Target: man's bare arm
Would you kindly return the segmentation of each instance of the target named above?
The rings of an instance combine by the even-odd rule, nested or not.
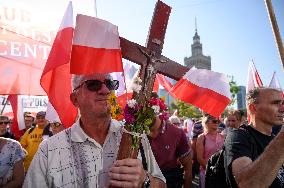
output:
[[[269,187],[275,179],[280,168],[284,162],[284,131],[282,127],[282,130],[271,142],[266,148],[262,154],[254,161],[247,157],[242,157],[235,159],[232,163],[232,172],[239,187],[243,188],[244,187],[259,187],[257,188],[265,187]]]
[[[191,188],[192,186],[192,158],[191,153],[187,156],[179,159],[184,168],[184,188]]]
[[[166,183],[161,180],[150,175],[149,174],[150,180],[150,187],[153,188],[166,188]]]

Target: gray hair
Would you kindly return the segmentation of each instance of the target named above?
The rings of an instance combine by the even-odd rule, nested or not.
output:
[[[81,83],[82,83],[87,80],[92,79],[98,78],[98,77],[102,76],[106,76],[110,79],[112,79],[112,76],[109,74],[95,73],[97,74],[85,75],[78,75],[72,74],[71,82],[72,86],[71,84],[72,88],[72,93],[76,87],[77,88]]]
[[[259,102],[259,96],[261,91],[266,90],[270,90],[274,91],[281,92],[279,89],[267,87],[257,87],[252,89],[247,93],[246,98],[247,105],[254,104],[260,103]]]
[[[74,89],[80,85],[84,80],[84,75],[77,75],[73,74],[71,79],[72,85],[72,91],[74,91]]]
[[[180,125],[181,122],[179,118],[176,116],[174,115],[170,117],[169,120],[172,124],[177,123],[179,123]]]

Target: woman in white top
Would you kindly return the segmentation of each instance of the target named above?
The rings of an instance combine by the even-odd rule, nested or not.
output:
[[[0,137],[0,187],[11,188],[21,187],[22,183],[23,183],[25,174],[24,173],[23,159],[25,158],[26,154],[26,152],[22,147],[19,142],[16,141],[11,139]]]

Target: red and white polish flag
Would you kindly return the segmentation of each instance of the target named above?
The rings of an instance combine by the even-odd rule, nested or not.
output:
[[[247,93],[251,90],[257,87],[262,87],[263,85],[263,84],[260,77],[258,72],[255,66],[253,61],[252,60],[249,64],[248,73],[247,82],[247,86],[246,91]]]
[[[278,78],[276,74],[276,72],[274,72],[271,80],[269,84],[269,87],[281,90],[282,92],[282,87],[281,86]]]
[[[24,116],[22,100],[24,98],[20,95],[17,95],[13,94],[8,96],[8,100],[10,101],[14,116],[13,121],[13,123],[11,127],[11,131],[12,131],[16,138],[17,139],[18,139],[22,136],[24,132],[22,130],[26,129],[25,128]]]
[[[70,95],[72,91],[71,85],[70,62],[73,34],[74,30],[73,23],[73,11],[72,2],[70,2],[66,11],[55,39],[50,53],[43,72],[41,77],[40,84],[47,94],[50,101],[54,108],[57,112],[62,123],[66,127],[70,127],[74,123],[77,116],[77,110],[70,100]]]
[[[157,83],[159,88],[160,84],[172,97],[175,97],[173,93],[172,94],[172,89],[173,85],[172,84],[165,76],[161,74],[157,74],[156,77],[155,83]]]
[[[70,70],[72,74],[85,74],[102,73],[119,72],[123,72],[122,55],[121,53],[120,42],[118,31],[118,27],[104,20],[93,17],[78,14],[76,20],[76,25],[74,33],[73,46],[72,45],[71,65]]]
[[[184,75],[182,79],[178,81],[172,89],[172,93],[176,96],[175,97],[183,101],[191,104],[197,107],[211,115],[215,117],[219,117],[231,100],[231,96],[229,82],[227,76],[221,73],[214,72],[209,70],[192,68]]]
[[[282,91],[282,95],[284,99],[284,93],[281,86],[278,78],[276,74],[276,72],[274,72],[271,80],[269,86],[270,88],[274,88],[279,90]]]

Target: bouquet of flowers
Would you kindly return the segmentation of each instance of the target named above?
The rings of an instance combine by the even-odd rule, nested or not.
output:
[[[119,120],[123,119],[121,118],[122,112],[123,112],[121,107],[117,102],[117,98],[115,94],[115,92],[112,92],[109,98],[108,102],[111,106],[111,115],[113,119]]]
[[[155,118],[157,115],[162,120],[167,120],[169,116],[167,112],[167,107],[164,102],[164,101],[159,98],[153,97],[152,97],[149,102],[149,103],[144,106],[140,104],[134,99],[129,100],[126,105],[124,109],[124,116],[126,125],[130,130],[131,132],[136,133],[144,133],[148,134],[150,132],[149,127],[152,125]],[[141,87],[140,83],[142,82],[140,78],[135,78],[131,88],[134,92],[138,93],[141,89]],[[133,135],[132,138],[133,143],[132,147],[137,149],[138,147],[139,140],[138,136]]]

